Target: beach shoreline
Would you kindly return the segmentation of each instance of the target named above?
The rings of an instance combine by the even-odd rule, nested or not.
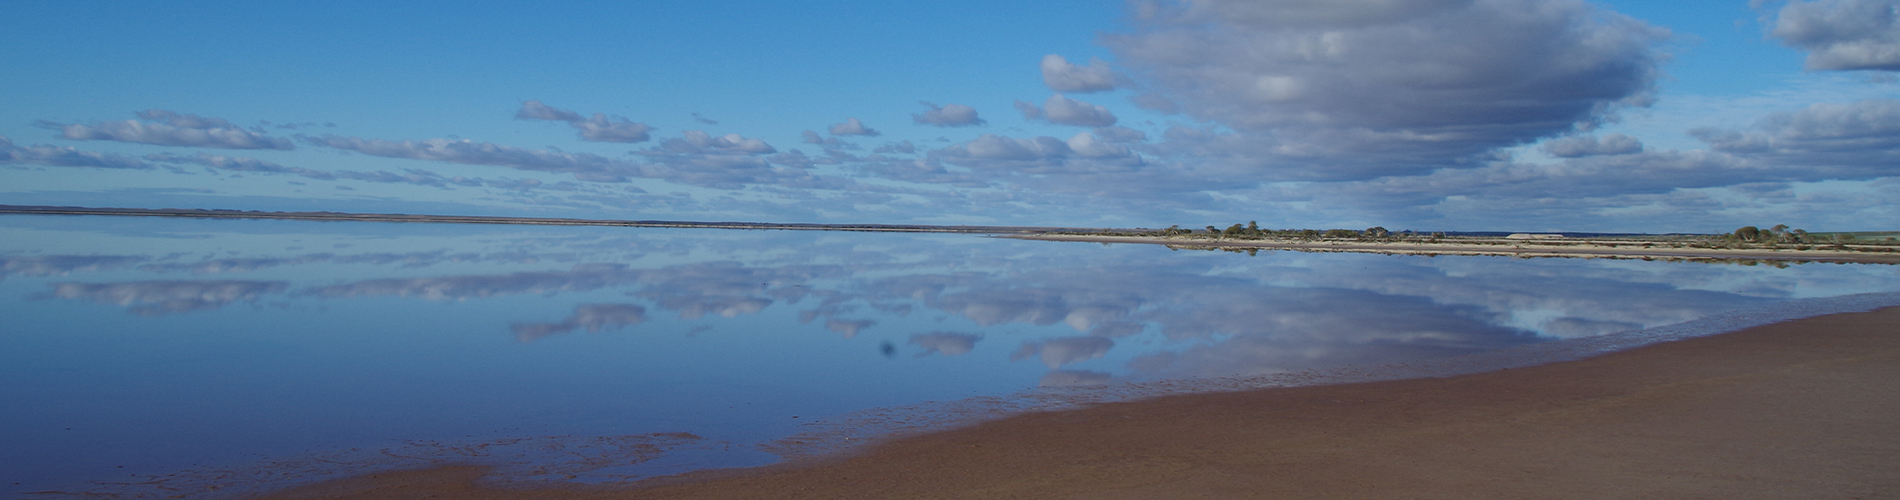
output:
[[[1280,250],[1310,252],[1338,252],[1436,256],[1441,255],[1479,256],[1634,259],[1652,260],[1719,261],[1729,260],[1882,264],[1900,264],[1900,253],[1786,248],[1776,249],[1673,247],[1655,242],[1629,241],[1606,242],[1593,240],[1561,239],[1455,238],[1440,242],[1418,241],[1307,241],[1190,238],[1159,236],[1083,235],[1058,234],[1014,234],[995,237],[1041,241],[1160,245],[1176,249],[1245,251],[1250,250]]]
[[[1447,377],[1180,395],[1015,416],[951,430],[901,438],[829,459],[750,469],[705,471],[620,485],[513,489],[486,485],[481,467],[459,466],[375,474],[284,491],[265,498],[417,498],[432,494],[460,498],[1235,498],[1542,498],[1609,497],[1692,498],[1819,498],[1884,497],[1900,491],[1900,398],[1900,307],[1870,312],[1825,315],[1651,345],[1574,361]]]

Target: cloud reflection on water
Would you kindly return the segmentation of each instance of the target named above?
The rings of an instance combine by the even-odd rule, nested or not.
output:
[[[277,281],[145,281],[114,283],[61,283],[53,285],[52,297],[126,306],[131,313],[148,316],[218,308],[235,302],[253,302],[263,295],[283,292],[288,286],[287,282]]]
[[[1176,252],[1161,247],[1077,245],[937,235],[597,228],[481,228],[264,222],[242,226],[254,231],[184,239],[135,234],[99,237],[104,255],[82,248],[63,254],[0,236],[0,288],[17,300],[50,299],[133,312],[74,319],[75,309],[16,302],[1,317],[6,367],[66,362],[93,375],[69,381],[27,368],[12,389],[50,403],[19,405],[43,428],[84,416],[120,429],[170,429],[150,435],[226,437],[96,454],[114,457],[212,447],[258,451],[255,436],[287,437],[298,443],[341,444],[334,435],[517,434],[526,422],[577,434],[692,431],[742,442],[824,414],[1007,394],[1031,387],[1067,387],[1162,379],[1251,375],[1433,359],[1552,340],[1670,324],[1786,298],[1893,290],[1893,266],[1809,266],[1782,268],[1688,263],[1343,254]],[[41,447],[0,449],[0,459],[82,449],[72,438],[0,425],[0,438]],[[216,221],[166,221],[133,228],[181,228],[188,234],[235,226]],[[119,411],[128,398],[144,398],[151,414]],[[44,345],[86,355],[37,355]],[[248,418],[259,411],[276,411],[273,421]],[[67,415],[40,408],[90,408]],[[275,307],[230,308],[264,301]]]
[[[527,343],[547,337],[570,332],[578,328],[584,328],[590,333],[599,333],[606,329],[618,329],[645,321],[645,308],[636,304],[583,304],[576,307],[573,315],[563,321],[554,323],[516,323],[509,326],[520,342]]]
[[[1762,303],[1799,285],[1773,279],[1737,285],[1735,275],[1761,274],[1728,266],[1365,256],[1270,253],[1260,257],[1184,255],[1147,250],[1105,251],[1055,244],[993,241],[983,245],[944,246],[934,237],[772,233],[760,238],[774,242],[765,253],[724,238],[699,239],[704,233],[645,231],[638,238],[565,236],[509,241],[504,252],[433,251],[228,257],[195,261],[169,256],[2,256],[6,273],[41,277],[131,267],[150,273],[241,274],[271,269],[351,264],[414,270],[445,262],[516,268],[547,261],[572,263],[565,269],[390,278],[365,277],[327,284],[305,282],[292,296],[326,299],[391,297],[460,302],[510,296],[544,296],[548,305],[572,311],[557,322],[515,321],[507,329],[522,343],[585,328],[592,333],[650,321],[649,308],[673,312],[680,320],[717,321],[786,308],[849,341],[877,324],[906,325],[905,316],[920,306],[992,331],[975,334],[893,327],[879,337],[905,335],[918,354],[966,355],[983,336],[1020,336],[1010,360],[1037,359],[1052,371],[1045,385],[1097,383],[1100,377],[1064,367],[1080,364],[1137,378],[1247,375],[1355,364],[1382,364],[1484,351],[1555,338],[1587,336],[1685,321],[1727,309]],[[54,284],[53,297],[119,305],[143,315],[211,309],[288,290],[290,281],[171,281]],[[628,264],[626,248],[662,249],[675,258],[664,264]],[[633,300],[625,303],[575,303],[559,296],[606,291]],[[855,242],[875,238],[875,247]]]

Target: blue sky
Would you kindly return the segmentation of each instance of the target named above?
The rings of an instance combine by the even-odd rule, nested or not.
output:
[[[263,4],[252,2],[13,2],[0,20],[0,138],[0,204],[353,211],[651,219],[1187,227],[1255,220],[1268,227],[1387,227],[1425,230],[1724,231],[1740,225],[1788,224],[1812,230],[1894,230],[1900,214],[1900,19],[1895,0],[1604,2],[1555,0],[1353,0],[1347,1],[1023,2],[778,2],[542,4],[522,2]]]

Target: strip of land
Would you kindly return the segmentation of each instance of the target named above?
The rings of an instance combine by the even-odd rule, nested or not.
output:
[[[763,230],[798,230],[961,233],[990,234],[1026,234],[1055,231],[1096,231],[1088,228],[951,225],[846,224],[632,220],[439,215],[324,212],[246,211],[233,210],[108,208],[0,205],[0,214],[127,216],[236,219],[263,219],[329,221],[536,225],[744,229]]]
[[[1392,241],[1351,240],[1221,239],[1151,235],[1015,234],[1004,237],[1050,241],[1165,245],[1174,249],[1243,251],[1250,250],[1284,250],[1314,252],[1346,252],[1414,255],[1471,255],[1476,256],[1602,258],[1663,260],[1723,260],[1900,264],[1900,247],[1881,245],[1840,245],[1782,246],[1774,248],[1717,248],[1665,241],[1646,241],[1634,238],[1614,239],[1522,239],[1471,237],[1444,238],[1437,241],[1406,240]]]
[[[1661,236],[1634,235],[1618,238],[1530,239],[1460,235],[1433,239],[1406,238],[1234,239],[1197,235],[1171,235],[1167,230],[1020,226],[778,223],[591,219],[322,212],[244,211],[233,210],[110,208],[0,205],[0,214],[120,216],[331,221],[684,228],[956,233],[981,234],[1033,240],[1164,245],[1178,249],[1243,251],[1274,250],[1395,254],[1646,259],[1714,261],[1822,262],[1900,264],[1900,244],[1767,245],[1744,248],[1716,247],[1677,235]]]
[[[509,490],[483,486],[480,467],[451,467],[371,475],[283,492],[270,498],[388,499],[425,497],[484,499],[977,498],[985,499],[1316,498],[1568,499],[1575,498],[1895,498],[1900,491],[1900,377],[1900,307],[1878,311],[1816,317],[1707,337],[1663,343],[1578,361],[1444,378],[1174,396],[1060,412],[1027,414],[960,429],[894,440],[855,455],[825,461],[737,471],[713,471],[610,487]]]

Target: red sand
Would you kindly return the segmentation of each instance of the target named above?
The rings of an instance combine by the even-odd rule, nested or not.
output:
[[[1900,498],[1900,307],[1881,311],[1818,317],[1708,337],[1659,344],[1585,360],[1448,378],[1176,396],[1062,412],[1023,415],[961,429],[896,440],[852,456],[821,463],[698,473],[609,488],[502,490],[480,486],[481,467],[452,467],[373,475],[283,492],[270,498],[411,499],[828,498],[1144,499],[1155,498]]]

